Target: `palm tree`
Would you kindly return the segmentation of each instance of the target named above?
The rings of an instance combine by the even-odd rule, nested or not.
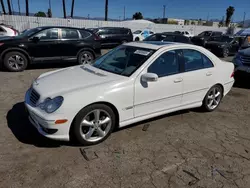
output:
[[[9,15],[12,15],[11,5],[10,0],[7,0],[8,7],[9,13]]]
[[[63,6],[63,10],[64,18],[66,18],[66,13],[65,0],[62,0]]]
[[[108,0],[105,0],[105,21],[109,20],[108,19]]]
[[[232,15],[234,14],[235,8],[231,6],[229,6],[226,11],[226,26],[228,27],[231,21]]]
[[[29,0],[25,0],[26,8],[26,16],[29,16]]]
[[[2,9],[4,14],[6,14],[5,8],[3,0],[0,0],[1,2]]]
[[[73,18],[74,8],[74,4],[75,0],[72,0],[71,15],[71,18]]]

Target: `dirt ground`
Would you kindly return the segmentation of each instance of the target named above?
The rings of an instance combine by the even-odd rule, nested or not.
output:
[[[92,188],[96,187],[109,188],[180,188],[185,187],[208,188],[250,188],[250,112],[249,108],[250,102],[250,84],[239,81],[229,94],[224,98],[220,106],[214,113],[203,113],[198,110],[190,110],[174,113],[131,126],[115,132],[104,142],[98,145],[90,147],[82,147],[70,143],[53,141],[40,136],[28,121],[24,109],[24,94],[34,79],[44,72],[58,68],[58,64],[53,67],[35,66],[30,69],[20,73],[0,72],[0,183],[0,187],[6,188],[11,187],[15,188],[22,187],[42,187],[46,188],[63,187]]]

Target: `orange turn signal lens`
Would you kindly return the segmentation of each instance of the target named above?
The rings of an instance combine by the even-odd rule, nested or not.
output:
[[[56,120],[55,123],[56,124],[62,124],[67,122],[69,120],[65,119],[58,119],[60,120]]]

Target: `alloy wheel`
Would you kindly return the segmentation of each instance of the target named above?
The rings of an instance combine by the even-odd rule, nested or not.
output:
[[[16,70],[17,70],[21,69],[24,65],[24,63],[25,63],[23,58],[19,55],[13,55],[8,58],[8,62],[9,66]]]
[[[93,59],[91,55],[87,53],[83,53],[80,60],[81,64],[91,64]]]
[[[96,142],[104,138],[109,132],[111,128],[112,123],[110,114],[106,111],[101,109],[95,109],[87,114],[83,119],[80,126],[80,133],[82,137],[85,141],[92,142]]]
[[[212,88],[209,92],[209,93],[207,97],[207,107],[211,110],[215,109],[219,104],[222,96],[222,92],[221,91],[218,87],[216,87]]]

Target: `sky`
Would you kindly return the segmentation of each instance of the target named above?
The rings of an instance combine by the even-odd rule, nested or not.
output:
[[[132,18],[132,15],[136,12],[142,12],[143,16],[147,18],[163,18],[163,5],[166,5],[166,12],[165,17],[170,18],[193,19],[198,19],[200,18],[206,20],[208,16],[210,20],[211,19],[221,19],[225,15],[227,6],[235,6],[235,12],[233,16],[233,21],[242,21],[243,19],[244,12],[246,12],[246,19],[250,19],[250,0],[109,0],[109,12],[108,17],[114,19],[123,19],[123,15],[124,5],[126,8],[126,18]],[[104,17],[104,10],[105,0],[75,0],[75,5],[74,16],[78,16],[87,17],[89,13],[89,17]],[[48,4],[49,0],[29,0],[29,5],[30,12],[35,13],[39,11],[47,12],[49,3]],[[63,17],[62,0],[51,0],[52,11],[53,17]],[[71,0],[66,0],[66,7],[67,15],[70,15],[71,7]],[[18,0],[11,0],[15,11],[18,11]],[[20,0],[21,12],[25,12],[25,0]],[[4,0],[6,12],[8,10],[6,0]]]

